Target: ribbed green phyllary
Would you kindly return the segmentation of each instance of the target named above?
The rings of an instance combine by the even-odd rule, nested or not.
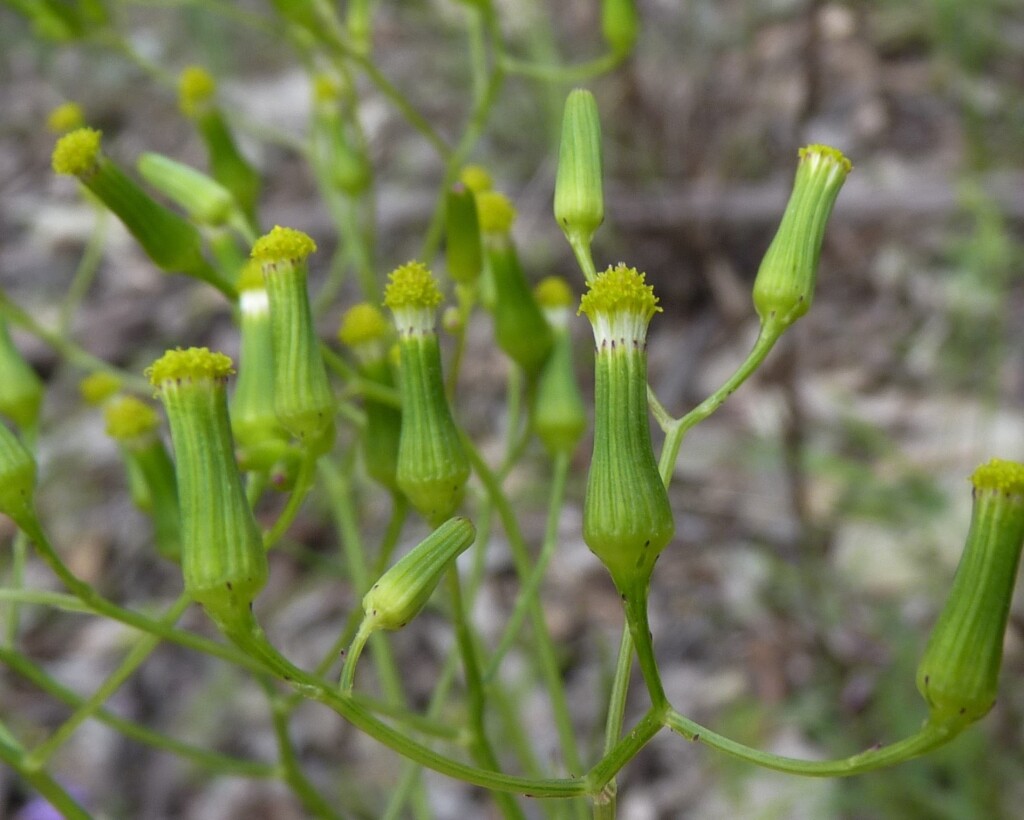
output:
[[[242,470],[262,472],[275,469],[284,474],[288,473],[297,454],[290,442],[290,436],[278,419],[275,403],[275,372],[269,298],[260,263],[254,259],[244,265],[238,284],[239,298],[240,353],[235,388],[230,401],[232,431],[236,445],[239,464]]]
[[[973,511],[965,546],[948,599],[937,621],[917,671],[917,687],[929,705],[929,722],[954,734],[984,716],[995,704],[1005,634],[1024,538],[1024,464],[995,459],[978,468],[973,475]]]
[[[252,258],[261,264],[269,299],[273,340],[274,396],[276,412],[281,425],[299,440],[302,447],[315,455],[325,452],[333,445],[335,403],[314,326],[307,288],[307,257],[317,249],[309,235],[293,229],[278,226],[257,241],[252,250]]]
[[[580,310],[592,323],[596,346],[594,447],[588,480],[584,511],[584,540],[609,570],[619,591],[626,596],[645,592],[655,561],[674,533],[673,515],[653,452],[648,418],[646,337],[649,321],[658,310],[657,299],[642,273],[621,264],[598,275],[581,301]]]
[[[343,314],[338,333],[339,340],[351,350],[357,362],[357,366],[362,377],[375,384],[391,389],[395,388],[395,381],[388,357],[388,344],[392,336],[392,327],[380,310],[369,303],[358,303]],[[402,422],[401,408],[367,395],[363,401],[366,417],[366,424],[361,436],[361,448],[368,475],[391,491],[398,491],[397,476],[398,456]]]
[[[147,183],[185,210],[191,219],[199,223],[211,226],[219,226],[228,222],[237,206],[231,192],[217,181],[190,166],[157,153],[145,152],[138,159],[136,165],[140,174]]]
[[[840,190],[852,168],[850,161],[838,150],[824,145],[810,145],[801,149],[793,190],[777,232],[760,265],[753,288],[753,300],[763,328],[778,334],[806,313],[813,299],[820,253],[827,223]]]
[[[243,156],[216,103],[216,82],[206,70],[198,66],[188,66],[179,77],[179,107],[184,115],[195,121],[198,132],[206,146],[211,176],[231,192],[251,225],[255,228],[258,224],[257,207],[262,182],[258,173]]]
[[[510,232],[517,213],[508,198],[497,192],[487,192],[477,195],[477,207],[492,295],[495,339],[499,347],[531,377],[537,376],[547,359],[553,343],[552,333],[534,297],[521,265]]]
[[[476,196],[468,187],[460,183],[447,192],[445,205],[446,231],[446,263],[449,276],[460,285],[472,285],[477,281],[482,271],[483,261],[480,227],[477,211]]]
[[[85,127],[68,133],[57,142],[52,157],[52,166],[57,173],[74,176],[112,212],[119,218],[154,263],[165,271],[182,273],[212,284],[230,296],[234,295],[233,288],[223,280],[204,258],[198,230],[182,217],[156,202],[101,151],[101,132]]]
[[[402,408],[402,423],[397,466],[397,483],[413,505],[433,526],[450,517],[458,507],[471,470],[445,394],[439,346],[435,330],[436,310],[443,299],[434,278],[423,263],[411,262],[392,272],[385,293],[385,304],[392,312],[398,333],[400,357],[399,380]]]
[[[600,124],[596,101],[589,91],[577,88],[568,95],[564,110],[554,200],[554,215],[572,247],[589,247],[594,234],[604,219],[603,178]]]
[[[0,420],[0,512],[12,518],[18,525],[23,527],[34,520],[34,495],[36,479],[36,462],[19,438]]]
[[[552,351],[539,377],[535,402],[534,425],[539,437],[550,454],[569,454],[574,451],[587,426],[587,414],[577,381],[572,356],[572,339],[569,329],[570,308],[573,301],[572,291],[563,278],[549,277],[540,282],[535,290],[535,296],[552,330],[554,338]]]
[[[0,317],[0,414],[7,417],[23,430],[34,428],[38,421],[43,395],[43,387],[40,378],[24,358],[11,337],[6,320]]]
[[[476,533],[473,524],[466,518],[456,517],[446,521],[386,571],[365,595],[362,602],[366,627],[371,631],[379,629],[394,630],[402,628],[423,609],[446,572],[457,558],[473,543]]]
[[[250,605],[267,581],[268,569],[262,538],[245,496],[235,458],[227,407],[226,380],[233,371],[230,358],[202,347],[169,351],[146,371],[166,409],[173,441],[181,516],[181,559],[185,589],[219,625],[234,626],[248,618]]]
[[[130,395],[109,400],[104,409],[107,434],[120,444],[130,481],[136,476],[144,493],[144,503],[140,504],[136,495],[140,489],[133,490],[133,498],[140,507],[151,515],[154,528],[154,539],[159,553],[165,558],[176,561],[180,559],[180,514],[174,465],[158,433],[159,417],[151,406]]]

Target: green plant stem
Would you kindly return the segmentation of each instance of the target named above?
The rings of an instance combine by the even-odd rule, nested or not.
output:
[[[490,683],[499,670],[501,662],[518,636],[529,609],[529,601],[537,596],[558,542],[558,527],[564,501],[569,461],[568,453],[560,453],[555,457],[549,502],[548,515],[543,544],[528,579],[523,583],[512,612],[506,624],[495,650],[491,653],[489,662],[484,674],[484,683]]]
[[[12,552],[9,579],[14,589],[20,590],[24,583],[24,571],[27,558],[27,538],[23,532],[19,530],[15,535],[12,546]],[[16,645],[20,621],[20,613],[19,600],[11,598],[8,602],[4,634],[5,646],[12,646]]]
[[[956,734],[927,723],[917,733],[887,746],[876,747],[846,758],[823,761],[809,761],[777,755],[751,748],[716,733],[685,717],[673,709],[668,709],[664,716],[664,725],[693,742],[699,742],[738,759],[781,772],[812,777],[844,777],[858,774],[911,759],[949,742]]]
[[[585,242],[575,234],[567,238],[579,266],[584,275],[585,281],[588,285],[592,284],[597,275],[596,269],[592,254],[591,246],[589,242]]]
[[[222,625],[226,636],[264,669],[289,684],[305,697],[326,705],[361,731],[403,756],[439,773],[492,791],[521,794],[539,798],[561,798],[582,796],[587,793],[587,781],[575,779],[542,779],[513,776],[451,759],[408,737],[406,733],[379,721],[356,699],[342,695],[336,689],[295,666],[281,655],[267,640],[259,626],[250,615],[250,620],[233,625]]]
[[[586,792],[590,796],[599,795],[611,783],[615,776],[663,727],[665,716],[665,710],[652,707],[629,732],[624,735],[613,747],[591,770],[585,778]]]
[[[274,547],[294,521],[306,497],[312,488],[316,469],[317,458],[309,453],[304,453],[302,457],[294,485],[284,509],[271,528],[265,533],[263,538],[264,548],[268,550]]]
[[[247,761],[220,754],[179,741],[135,722],[111,713],[105,708],[99,708],[91,716],[130,739],[175,755],[191,763],[203,772],[257,778],[275,778],[279,773],[278,767],[258,761]],[[13,670],[47,694],[77,710],[86,704],[86,699],[62,685],[20,653],[7,649],[0,649],[0,662]]]
[[[290,709],[285,700],[274,691],[273,684],[269,681],[263,679],[262,684],[270,702],[270,711],[273,730],[277,744],[283,779],[311,816],[328,820],[340,820],[341,816],[319,793],[305,775],[302,770],[289,734],[289,723]]]
[[[397,390],[374,382],[361,376],[356,369],[336,353],[324,345],[321,349],[326,365],[347,381],[349,389],[356,394],[364,396],[397,408],[401,407],[400,397]]]
[[[0,760],[16,771],[67,820],[92,820],[91,815],[50,775],[44,771],[31,770],[23,764],[24,751],[7,729],[0,723]]]
[[[110,674],[99,688],[45,741],[33,749],[26,758],[26,765],[39,769],[43,768],[52,757],[71,737],[81,724],[94,715],[152,653],[160,643],[160,638],[151,634],[143,634],[115,671]],[[184,593],[174,602],[159,622],[164,625],[173,626],[190,604],[192,600]]]
[[[640,668],[654,709],[663,710],[668,707],[654,651],[648,615],[649,581],[645,580],[631,589],[622,590],[625,613],[630,635],[637,654]]]
[[[153,391],[147,380],[135,374],[114,366],[90,353],[62,335],[46,328],[25,311],[10,300],[4,293],[0,292],[0,310],[12,322],[43,341],[74,366],[87,371],[99,370],[115,375],[130,390],[147,395]]]
[[[75,311],[80,305],[93,282],[101,264],[109,223],[109,213],[105,208],[95,207],[95,224],[84,249],[83,253],[65,296],[61,303],[58,327],[58,334],[67,337]]]
[[[486,698],[474,637],[465,608],[458,568],[454,564],[447,573],[447,589],[452,611],[456,640],[462,659],[468,701],[469,723],[472,737],[471,752],[478,764],[494,770],[499,770],[498,761],[487,735],[484,717],[486,712]],[[507,794],[495,794],[494,798],[505,818],[526,818],[512,796]]]
[[[617,657],[607,710],[603,755],[609,755],[621,738],[633,659],[633,644],[628,624],[624,624]],[[595,820],[614,819],[617,811],[617,784],[614,776],[593,800],[593,816]]]
[[[105,599],[90,585],[77,578],[62,561],[46,535],[34,513],[31,518],[23,518],[16,522],[35,545],[39,555],[72,594],[81,601],[90,612],[103,616],[191,649],[229,662],[253,672],[260,672],[262,668],[258,661],[245,655],[232,646],[221,644],[192,633],[174,628],[139,613],[121,607]]]
[[[582,768],[562,679],[557,662],[557,655],[538,596],[534,594],[520,599],[526,601],[536,644],[536,650],[541,672],[549,695],[567,766],[570,772],[580,772]],[[463,436],[467,453],[475,471],[483,484],[490,500],[504,527],[520,584],[524,587],[529,584],[531,575],[529,553],[514,513],[495,476],[471,441]]]
[[[336,521],[344,554],[354,586],[360,597],[369,590],[374,580],[383,570],[372,575],[367,565],[366,556],[349,487],[342,473],[332,465],[326,464],[323,469],[331,499],[331,509]],[[341,692],[351,693],[358,660],[366,641],[370,640],[375,666],[386,701],[407,711],[408,703],[390,644],[383,634],[372,635],[364,618],[346,655],[339,685]],[[393,505],[391,520],[379,552],[379,563],[387,562],[400,535],[407,508],[405,501],[396,499]],[[416,817],[429,817],[427,798],[421,782],[416,782],[412,796]]]
[[[665,429],[666,435],[659,462],[659,469],[662,479],[666,486],[670,484],[682,442],[687,432],[694,426],[714,413],[727,399],[761,364],[781,336],[781,331],[773,327],[763,326],[753,347],[745,360],[723,385],[692,410],[682,417],[669,423]]]

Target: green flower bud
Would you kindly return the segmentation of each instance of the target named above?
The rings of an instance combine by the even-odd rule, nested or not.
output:
[[[457,283],[467,285],[476,282],[480,275],[483,262],[479,222],[477,214],[476,198],[473,192],[462,184],[455,186],[446,193],[446,262],[449,275]]]
[[[80,105],[74,102],[65,102],[52,109],[47,117],[47,129],[56,134],[63,134],[81,127],[85,124],[84,113]]]
[[[537,376],[551,352],[553,341],[552,332],[535,300],[519,261],[514,244],[509,236],[493,235],[488,237],[485,248],[494,296],[493,310],[495,339],[499,347],[531,377]]]
[[[219,625],[230,625],[248,616],[249,606],[267,581],[268,568],[261,535],[245,497],[235,458],[228,415],[225,383],[233,368],[229,357],[201,348],[169,351],[146,371],[164,405],[170,425],[176,462],[178,495],[181,508],[181,557],[185,589]]]
[[[211,174],[215,180],[229,190],[251,225],[258,224],[257,207],[261,186],[259,174],[242,155],[216,103],[216,83],[210,74],[199,66],[190,66],[183,71],[179,78],[179,106],[184,114],[195,121],[200,136],[206,146]]]
[[[384,573],[363,598],[366,629],[372,631],[379,629],[394,630],[402,628],[422,610],[447,571],[451,568],[456,558],[471,546],[476,536],[475,527],[467,518],[455,517],[446,521]]]
[[[594,233],[604,220],[604,207],[602,179],[601,130],[596,101],[589,91],[577,89],[569,94],[565,105],[554,197],[554,215],[571,245],[589,247]]]
[[[499,192],[487,190],[482,192],[475,192],[475,201],[479,226],[482,233],[507,237],[518,214],[514,206],[507,196]]]
[[[180,216],[159,204],[148,195],[114,163],[102,154],[100,145],[101,133],[91,128],[80,128],[60,138],[55,147],[52,158],[53,169],[60,174],[73,175],[111,211],[118,217],[156,265],[166,271],[183,273],[214,285],[232,297],[233,289],[222,280],[202,255],[200,236],[196,228]]]
[[[333,445],[335,403],[314,326],[307,290],[307,256],[317,248],[309,236],[297,230],[276,226],[272,231],[259,239],[252,249],[252,258],[261,264],[269,297],[273,344],[275,407],[280,424],[315,454],[325,452]]]
[[[169,455],[157,432],[159,427],[159,417],[152,407],[133,397],[125,396],[108,403],[104,411],[108,435],[120,444],[129,475],[129,481],[140,481],[140,487],[133,490],[133,499],[139,507],[151,514],[154,528],[154,539],[159,553],[168,560],[180,560],[180,517],[175,470]],[[139,493],[144,500],[139,504]]]
[[[0,421],[0,513],[10,516],[21,528],[34,519],[34,494],[36,478],[36,465],[35,460],[19,439]]]
[[[659,309],[652,288],[645,284],[645,275],[621,264],[598,275],[581,301],[580,310],[592,323],[596,345],[594,446],[584,506],[584,540],[608,569],[620,593],[627,596],[646,591],[655,560],[674,534],[674,519],[653,452],[647,410],[646,332],[650,320]]]
[[[0,413],[6,416],[23,430],[33,427],[38,421],[43,395],[42,383],[35,371],[25,360],[11,338],[7,323],[4,319],[0,317]]]
[[[753,288],[753,300],[763,327],[771,327],[781,332],[807,312],[813,298],[819,260],[826,225],[839,192],[853,165],[839,150],[823,145],[810,145],[801,149],[793,190],[777,232],[760,265]]]
[[[275,404],[275,374],[270,304],[260,263],[250,259],[243,269],[238,285],[239,293],[240,354],[235,389],[231,399],[231,423],[240,468],[247,471],[264,471],[272,469],[281,462],[294,460],[296,454],[290,444],[290,436],[279,421]]]
[[[553,332],[554,339],[552,351],[541,372],[537,387],[534,422],[537,433],[550,455],[572,453],[586,429],[587,417],[585,406],[577,383],[572,356],[572,340],[568,328],[569,312],[574,296],[566,281],[559,277],[548,277],[537,285],[535,295]]]
[[[435,331],[435,312],[443,298],[430,271],[421,263],[411,262],[391,272],[385,294],[385,305],[392,311],[398,332],[400,356],[399,381],[402,404],[402,421],[396,478],[398,485],[416,509],[433,525],[450,517],[460,502],[471,470],[445,394],[438,341]]]
[[[1024,538],[1024,464],[994,459],[976,470],[971,479],[973,484],[973,511],[965,546],[948,599],[936,623],[917,671],[917,687],[929,706],[929,722],[955,734],[987,714],[995,704],[1005,631]]]
[[[142,177],[152,186],[184,209],[193,221],[212,226],[224,225],[230,218],[236,206],[232,193],[219,183],[205,174],[189,166],[156,153],[148,152],[142,154],[137,161],[137,168]]]
[[[107,371],[95,371],[82,379],[79,383],[79,392],[86,403],[93,406],[99,406],[118,393],[122,385],[121,378]]]
[[[342,318],[338,335],[340,341],[351,349],[356,358],[361,375],[374,383],[391,388],[396,385],[388,359],[388,340],[391,328],[381,311],[367,303],[360,303],[349,309]],[[363,458],[368,474],[379,483],[394,492],[398,491],[397,476],[398,456],[402,425],[401,409],[366,396],[363,400],[367,423],[361,438]]]
[[[639,33],[639,20],[635,0],[602,0],[601,19],[603,36],[615,55],[624,56],[630,53],[634,47]]]

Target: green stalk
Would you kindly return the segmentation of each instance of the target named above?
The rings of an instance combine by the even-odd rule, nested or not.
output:
[[[906,761],[939,747],[956,736],[957,732],[948,732],[927,722],[917,733],[893,744],[874,748],[846,758],[822,761],[809,761],[777,755],[751,748],[716,733],[685,717],[673,709],[668,709],[664,716],[664,725],[691,741],[703,743],[735,758],[777,771],[812,777],[847,777]]]
[[[57,810],[61,812],[65,820],[92,820],[91,815],[50,775],[44,771],[34,770],[24,765],[24,751],[6,728],[0,724],[0,733],[3,737],[0,741],[0,759],[18,773]]]
[[[131,739],[157,749],[171,753],[193,764],[198,769],[209,774],[221,774],[257,778],[269,778],[278,776],[278,767],[263,762],[242,760],[214,752],[182,742],[112,713],[105,708],[97,709],[92,717]],[[7,649],[0,649],[0,661],[49,695],[75,709],[79,708],[87,702],[84,698],[53,679],[21,654]]]
[[[81,724],[94,715],[152,653],[160,643],[160,638],[151,634],[144,634],[127,654],[118,667],[110,674],[99,688],[45,741],[33,749],[25,758],[26,765],[41,770],[59,749],[68,741]],[[183,593],[160,620],[162,624],[173,626],[191,603],[191,598]]]

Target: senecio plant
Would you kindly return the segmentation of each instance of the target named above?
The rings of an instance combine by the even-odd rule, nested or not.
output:
[[[280,779],[313,817],[342,817],[373,798],[352,799],[307,775],[289,736],[289,715],[303,699],[318,702],[406,760],[372,817],[431,816],[423,767],[488,790],[500,816],[615,817],[617,773],[662,729],[756,765],[804,776],[848,776],[904,761],[948,742],[988,712],[995,703],[1004,632],[1024,536],[1024,465],[994,458],[972,474],[974,514],[951,592],[922,655],[916,681],[928,712],[916,734],[844,759],[805,761],[759,751],[704,727],[675,710],[666,693],[648,620],[648,595],[661,553],[671,549],[677,521],[668,492],[684,436],[747,380],[789,328],[811,308],[826,223],[852,164],[837,148],[811,144],[799,150],[792,194],[754,281],[753,300],[761,330],[750,353],[723,386],[686,414],[675,417],[652,395],[647,376],[647,328],[664,309],[644,273],[624,262],[597,267],[591,244],[604,219],[600,116],[592,93],[574,89],[565,104],[553,210],[581,271],[576,283],[552,276],[532,288],[513,237],[516,208],[484,168],[466,163],[505,78],[518,73],[545,80],[582,79],[613,67],[631,51],[639,26],[632,0],[601,3],[607,56],[581,66],[545,66],[516,60],[507,51],[489,1],[466,2],[478,95],[464,138],[452,148],[372,63],[373,3],[353,1],[344,20],[326,3],[274,0],[271,5],[308,64],[325,66],[315,78],[308,156],[346,253],[313,299],[308,271],[317,243],[298,227],[260,228],[261,176],[240,151],[211,74],[192,66],[179,76],[179,106],[207,149],[208,172],[153,153],[140,156],[137,172],[163,205],[104,146],[102,135],[72,103],[53,111],[53,170],[76,179],[90,204],[120,220],[156,267],[218,290],[237,331],[238,361],[184,338],[141,372],[125,372],[92,356],[3,297],[0,345],[0,509],[17,527],[5,592],[7,621],[0,661],[73,708],[71,716],[40,743],[24,744],[14,729],[0,725],[0,758],[67,818],[89,818],[85,805],[51,771],[52,757],[87,718],[98,718],[135,740],[188,760],[207,774]],[[119,446],[133,503],[150,517],[156,553],[179,567],[184,592],[160,615],[113,603],[69,569],[38,513],[36,448],[44,386],[11,340],[8,322],[35,333],[84,371],[82,398],[104,416],[107,433]],[[538,591],[555,549],[569,469],[593,415],[593,448],[588,465],[581,535],[621,597],[624,627],[606,714],[603,750],[588,754],[578,739]],[[270,764],[193,746],[108,712],[103,703],[165,640],[214,657],[249,674],[267,694],[279,757]],[[322,494],[340,533],[354,608],[333,649],[312,669],[289,661],[262,629],[261,593],[274,573],[273,554],[313,489]],[[357,115],[355,75],[363,75],[439,153],[445,170],[421,257],[396,266],[385,280],[364,220],[372,210],[373,162]],[[19,650],[19,605],[52,604],[121,622],[142,636],[95,694],[85,698],[61,686]],[[492,466],[460,421],[460,366],[471,350],[466,327],[484,315],[509,366],[508,442],[503,460]],[[527,623],[559,739],[559,756],[546,767],[522,734],[499,746],[491,714],[514,727],[518,715],[501,664]],[[387,633],[404,628],[430,606],[445,613],[454,636],[452,653],[426,709],[412,707]],[[481,582],[492,519],[501,521],[519,582],[515,605],[500,637],[485,642],[471,616]],[[536,439],[552,465],[550,516],[540,550],[531,553],[504,481]],[[104,2],[58,3],[17,3],[41,36],[66,40],[115,33]],[[364,549],[355,497],[372,487],[391,500],[391,522],[378,551]],[[594,338],[594,397],[589,412],[573,364],[571,326],[589,320]],[[24,588],[28,544],[65,587],[66,596]],[[634,726],[623,725],[634,659],[650,706]],[[199,604],[222,641],[175,625],[190,605]],[[320,337],[316,318],[334,305],[341,316],[336,342]],[[657,454],[650,434],[652,416],[665,434]],[[419,542],[394,558],[404,532]],[[357,283],[345,291],[338,273],[352,269]],[[360,673],[371,660],[380,692]],[[153,395],[169,425],[168,441]]]

